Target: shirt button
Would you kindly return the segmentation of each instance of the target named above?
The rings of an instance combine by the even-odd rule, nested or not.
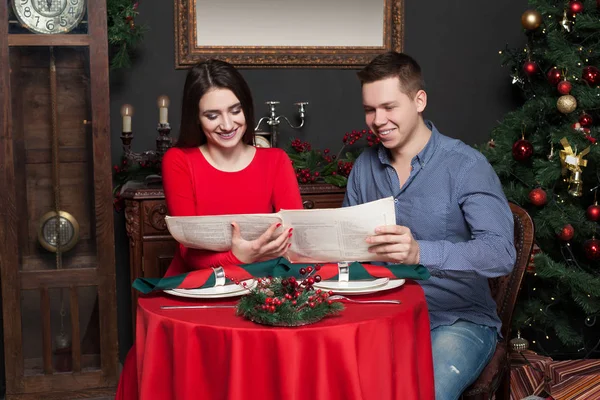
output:
[[[394,203],[398,203],[398,199],[394,199]]]

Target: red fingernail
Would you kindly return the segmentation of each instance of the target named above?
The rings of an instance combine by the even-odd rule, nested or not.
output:
[[[290,234],[293,230],[293,228],[290,228],[289,230]]]
[[[288,245],[288,248],[291,247],[292,244],[290,242]]]
[[[288,236],[288,238],[291,238],[292,237],[292,233],[291,232]]]
[[[278,223],[276,226],[276,228],[280,227],[281,225],[281,223]]]

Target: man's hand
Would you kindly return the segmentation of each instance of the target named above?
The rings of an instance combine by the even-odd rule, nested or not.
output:
[[[418,264],[420,257],[419,245],[413,237],[409,228],[404,226],[394,225],[381,226],[376,228],[375,235],[367,237],[366,242],[371,245],[368,252],[374,253],[381,257],[376,260],[381,261],[405,264]]]
[[[276,229],[281,225],[276,223],[271,225],[259,238],[253,241],[244,240],[241,236],[240,227],[236,222],[232,222],[233,231],[232,232],[232,252],[236,258],[247,264],[276,258],[284,255],[289,247],[292,234],[292,229],[287,229],[277,236],[275,233]]]

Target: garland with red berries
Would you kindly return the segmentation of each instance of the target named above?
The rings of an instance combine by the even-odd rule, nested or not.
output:
[[[331,154],[330,149],[319,150],[313,149],[310,143],[301,141],[298,139],[293,139],[287,153],[293,164],[299,184],[323,182],[344,188],[347,184],[347,178],[353,166],[355,160],[365,147],[351,149],[343,152],[349,146],[353,146],[364,137],[366,137],[366,145],[369,147],[376,145],[380,142],[379,138],[371,131],[364,130],[360,131],[354,130],[350,133],[345,133],[342,146],[337,154]]]
[[[314,323],[329,315],[335,315],[345,308],[340,302],[330,300],[331,292],[314,289],[313,285],[321,280],[319,275],[310,276],[319,269],[309,267],[300,269],[301,274],[307,276],[299,281],[295,277],[283,278],[258,278],[256,287],[250,290],[249,294],[241,298],[237,305],[237,314],[257,323],[275,326],[299,326]]]
[[[135,19],[138,15],[138,2],[130,0],[107,0],[107,27],[108,41],[111,47],[110,62],[110,66],[112,70],[123,68],[131,67],[131,56],[134,49],[141,41],[146,30],[145,25],[135,25]]]

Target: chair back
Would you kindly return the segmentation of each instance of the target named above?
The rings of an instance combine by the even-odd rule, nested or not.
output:
[[[510,274],[505,276],[489,279],[489,283],[492,296],[496,300],[498,314],[502,322],[501,332],[505,341],[508,341],[510,332],[512,317],[520,287],[528,264],[534,241],[534,224],[529,214],[521,207],[513,203],[509,203],[514,219],[514,243],[517,253],[514,268]]]

